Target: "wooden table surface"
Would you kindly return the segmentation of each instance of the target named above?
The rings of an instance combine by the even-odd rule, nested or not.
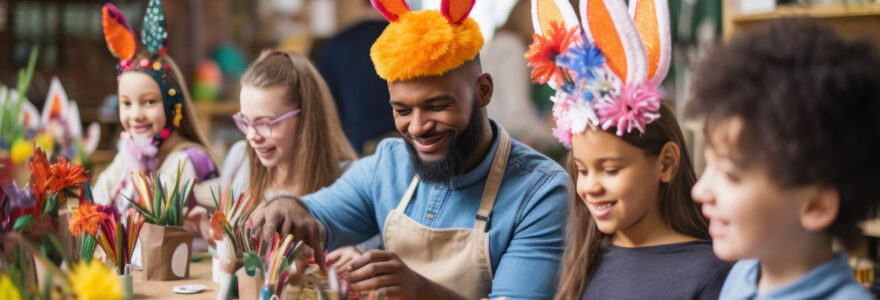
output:
[[[194,254],[194,258],[201,259],[196,262],[192,262],[190,266],[190,277],[186,279],[173,281],[142,281],[143,272],[138,270],[133,272],[133,281],[134,299],[165,299],[169,300],[178,299],[216,299],[217,291],[220,285],[212,280],[212,261],[209,253]],[[190,284],[199,284],[207,287],[206,291],[194,294],[177,294],[172,291],[173,287],[181,285],[188,285]]]

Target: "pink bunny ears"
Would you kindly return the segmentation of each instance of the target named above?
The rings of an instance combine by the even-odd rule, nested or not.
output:
[[[470,60],[474,59],[484,43],[482,35],[476,22],[468,16],[476,0],[442,0],[440,11],[432,10],[412,12],[404,0],[370,0],[374,7],[391,23],[373,45],[371,49],[371,56],[378,75],[389,82],[404,81],[416,78],[442,75]]]
[[[659,113],[661,93],[658,88],[668,71],[671,54],[671,41],[667,0],[631,0],[629,9],[622,0],[580,0],[581,22],[567,0],[532,0],[532,19],[536,34],[526,57],[532,70],[532,79],[537,83],[550,83],[557,91],[553,112],[557,122],[554,134],[566,147],[570,147],[571,136],[582,132],[589,126],[605,130],[616,126],[616,135],[622,135],[636,129],[644,133],[647,124],[659,118]]]

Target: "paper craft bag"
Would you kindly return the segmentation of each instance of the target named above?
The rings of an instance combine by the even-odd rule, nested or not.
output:
[[[254,277],[248,276],[244,268],[240,268],[236,273],[238,284],[238,291],[239,299],[259,299],[260,292],[264,284],[264,280],[258,270]]]
[[[145,223],[140,233],[140,241],[142,250],[144,279],[148,281],[162,281],[183,279],[189,277],[190,262],[192,255],[192,251],[193,233],[188,231],[183,227],[168,227]]]
[[[64,209],[59,212],[58,225],[55,231],[55,235],[60,243],[62,249],[71,261],[75,262],[80,260],[80,250],[79,252],[81,242],[79,242],[77,237],[73,236],[69,228],[69,219],[71,215],[70,211]]]

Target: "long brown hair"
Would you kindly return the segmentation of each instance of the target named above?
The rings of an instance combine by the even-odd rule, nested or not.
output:
[[[670,109],[664,105],[660,109],[661,117],[647,126],[644,134],[633,132],[620,137],[627,143],[645,151],[649,155],[658,156],[666,143],[671,141],[681,147],[680,161],[674,177],[669,183],[661,183],[659,192],[660,214],[667,225],[677,232],[701,239],[709,239],[708,222],[702,214],[699,205],[692,200],[690,191],[697,179],[678,122]],[[573,185],[571,191],[570,214],[567,225],[567,246],[563,259],[563,267],[558,291],[555,299],[580,299],[586,285],[600,264],[603,253],[611,243],[612,236],[601,232],[586,206],[577,194]],[[577,178],[577,171],[571,153],[565,167],[572,179]]]
[[[355,160],[357,156],[345,136],[341,127],[334,101],[323,78],[307,58],[295,52],[286,52],[265,50],[241,78],[241,85],[259,88],[285,87],[287,94],[286,101],[301,108],[296,145],[293,176],[298,182],[297,195],[309,194],[333,183],[341,174],[340,163]],[[261,163],[252,147],[247,148],[250,170],[250,193],[262,202],[269,180],[269,170]]]

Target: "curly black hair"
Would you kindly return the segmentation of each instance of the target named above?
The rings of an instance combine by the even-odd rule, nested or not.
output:
[[[735,152],[750,159],[749,164],[759,164],[768,170],[771,178],[784,187],[815,185],[837,188],[840,199],[839,214],[827,231],[849,248],[855,247],[861,239],[860,222],[873,214],[880,199],[880,82],[880,57],[873,43],[866,40],[845,40],[829,27],[811,19],[793,18],[777,20],[734,37],[727,44],[712,50],[695,70],[692,100],[688,107],[688,114],[706,118],[707,132],[724,121],[739,118],[744,126],[736,140]]]

